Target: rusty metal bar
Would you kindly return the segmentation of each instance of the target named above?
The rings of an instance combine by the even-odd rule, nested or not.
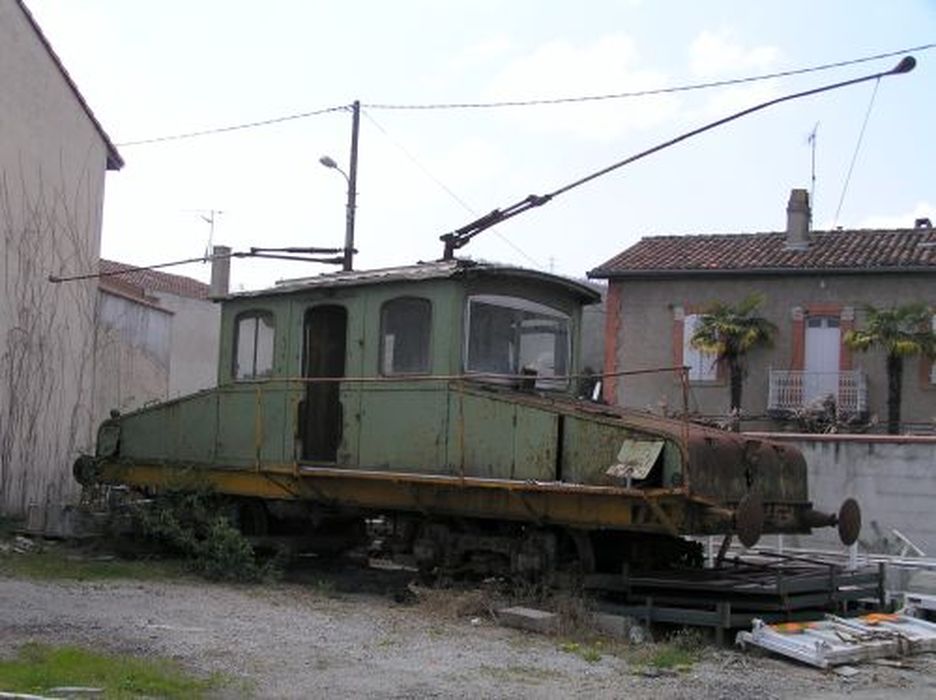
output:
[[[346,376],[338,377],[271,377],[237,380],[234,385],[270,384],[279,383],[317,383],[340,382],[386,384],[441,381],[479,381],[488,380],[513,381],[530,380],[532,375],[477,372],[440,375],[361,376],[357,377]],[[600,378],[638,375],[669,372],[680,373],[684,372],[684,367],[668,367],[662,367],[602,373],[580,373],[561,375],[543,375],[535,378],[556,381],[601,377]]]

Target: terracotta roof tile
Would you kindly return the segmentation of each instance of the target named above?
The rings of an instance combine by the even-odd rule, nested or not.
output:
[[[195,299],[208,299],[209,285],[188,277],[147,269],[138,269],[134,266],[104,259],[100,259],[100,271],[109,275],[101,280],[119,280],[124,284],[139,288],[147,293],[162,292]],[[123,273],[117,275],[112,273]]]
[[[647,237],[589,272],[590,277],[644,276],[651,273],[664,273],[686,275],[709,273],[843,271],[889,271],[930,269],[936,272],[936,230],[928,228],[893,230],[841,230],[811,233],[808,248],[801,250],[787,248],[785,233],[727,234]]]

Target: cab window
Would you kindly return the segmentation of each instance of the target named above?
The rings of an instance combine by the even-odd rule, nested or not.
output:
[[[235,380],[244,380],[267,377],[272,375],[275,328],[273,313],[266,311],[251,311],[238,315],[235,325],[235,345],[233,374]]]
[[[567,386],[567,379],[550,379],[568,374],[571,351],[570,344],[570,316],[549,307],[521,298],[496,295],[478,295],[469,297],[468,304],[466,370],[472,372],[517,375],[523,372],[536,373],[536,387],[558,389]]]
[[[402,297],[387,301],[381,308],[381,325],[380,372],[384,375],[399,375],[429,373],[430,369],[431,303],[427,299],[411,297]]]

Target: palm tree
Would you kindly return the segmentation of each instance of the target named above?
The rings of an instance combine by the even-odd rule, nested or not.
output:
[[[936,356],[936,336],[932,324],[933,310],[921,303],[913,303],[901,306],[881,309],[870,306],[865,308],[866,318],[865,327],[847,332],[843,342],[851,349],[864,352],[873,347],[881,347],[886,353],[886,364],[888,383],[888,433],[896,435],[899,431],[904,358],[916,355],[922,355],[932,359]]]
[[[735,414],[740,413],[744,370],[743,358],[752,349],[762,346],[770,346],[776,329],[774,324],[754,313],[763,301],[763,294],[753,293],[735,306],[718,301],[712,303],[701,315],[690,341],[692,347],[715,356],[715,362],[728,370],[730,382],[730,409]]]

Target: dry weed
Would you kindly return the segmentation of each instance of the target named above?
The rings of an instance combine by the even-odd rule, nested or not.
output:
[[[480,617],[490,619],[494,618],[494,612],[501,604],[496,595],[493,591],[482,589],[472,589],[466,590],[439,588],[431,588],[410,584],[409,589],[416,598],[418,605],[428,614],[441,619],[454,620],[472,617]]]

